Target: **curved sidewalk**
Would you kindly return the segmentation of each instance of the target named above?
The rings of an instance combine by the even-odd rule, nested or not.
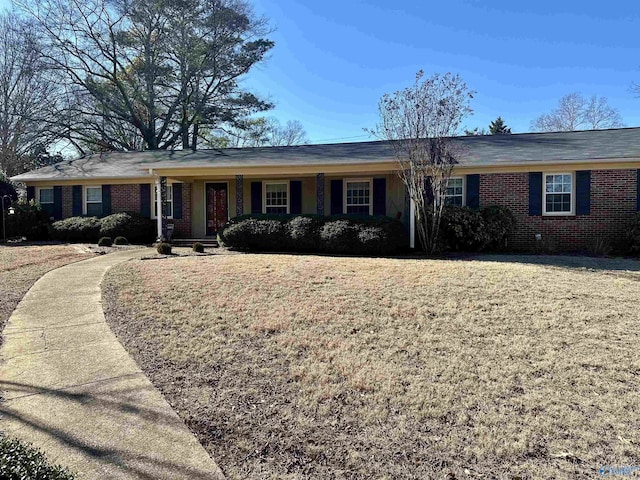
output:
[[[148,250],[126,250],[68,265],[47,273],[28,292],[13,313],[4,331],[5,342],[0,351],[0,388],[4,400],[0,404],[0,430],[16,437],[33,443],[44,451],[51,462],[60,464],[78,473],[79,479],[224,479],[219,468],[128,354],[106,324],[102,308],[100,284],[105,273],[111,266],[131,258],[139,257]]]

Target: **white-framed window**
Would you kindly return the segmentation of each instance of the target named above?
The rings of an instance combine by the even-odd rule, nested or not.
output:
[[[574,175],[571,173],[545,173],[543,184],[543,215],[572,215],[574,212]]]
[[[264,182],[263,212],[267,214],[287,214],[290,212],[289,195],[289,181],[270,181],[268,182]]]
[[[448,180],[446,189],[444,197],[445,205],[463,206],[465,205],[464,190],[465,184],[464,177],[450,177]]]
[[[372,179],[344,179],[344,214],[352,214],[373,215],[372,189]]]
[[[47,212],[51,218],[53,218],[54,212],[54,190],[51,186],[51,188],[39,188],[38,191],[38,197],[37,195],[38,202],[43,210]]]
[[[173,218],[173,188],[171,184],[166,184],[166,195],[165,212],[166,218],[171,219]],[[155,187],[151,189],[153,198],[152,200],[154,207],[152,218],[157,218],[159,209],[157,199],[157,190]]]
[[[41,205],[54,204],[54,188],[38,188],[38,203]]]
[[[84,193],[84,214],[88,216],[101,216],[103,212],[102,197],[102,186],[85,186]]]

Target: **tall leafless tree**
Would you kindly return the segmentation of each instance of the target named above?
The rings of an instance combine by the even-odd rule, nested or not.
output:
[[[301,122],[297,120],[289,121],[283,126],[275,117],[257,117],[235,122],[231,125],[225,125],[216,130],[204,134],[205,144],[215,148],[236,147],[285,146],[299,145],[309,143],[306,132]]]
[[[265,19],[254,15],[249,4],[243,0],[28,0],[24,0],[20,7],[38,26],[41,35],[48,48],[43,53],[50,69],[58,73],[67,90],[58,128],[79,151],[108,149],[121,150],[183,148],[196,148],[200,127],[211,127],[270,108],[271,104],[242,89],[239,82],[255,65],[263,61],[273,42],[262,37],[270,32]]]
[[[470,102],[474,94],[459,75],[448,73],[443,75],[437,74],[423,80],[424,73],[420,71],[416,76],[414,85],[392,94],[385,94],[378,104],[380,123],[370,132],[379,138],[389,141],[394,151],[399,164],[399,174],[415,207],[415,223],[420,243],[427,253],[437,252],[439,232],[447,185],[454,166],[464,153],[460,145],[451,138],[457,135],[463,119],[472,112]]]
[[[40,53],[40,47],[33,25],[25,21],[13,13],[6,12],[0,14],[0,171],[9,176],[21,173],[37,165],[37,160],[45,152],[50,140],[48,129],[48,123],[54,108],[57,85],[52,81],[43,65]]]
[[[582,94],[575,92],[564,96],[560,99],[556,108],[550,112],[542,115],[532,122],[531,126],[532,130],[542,132],[588,130],[615,128],[624,126],[620,113],[615,108],[610,106],[605,97],[593,96],[587,100]]]

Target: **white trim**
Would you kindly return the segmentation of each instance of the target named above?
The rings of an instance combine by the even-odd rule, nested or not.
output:
[[[161,203],[161,179],[158,175],[155,180],[154,184],[152,184],[152,191],[155,195],[155,199],[152,203],[151,209],[155,209],[155,201],[159,204]],[[157,241],[164,241],[163,234],[162,215],[158,215],[156,218],[157,234]]]
[[[447,180],[447,184],[445,187],[444,197],[445,205],[447,205],[447,198],[446,191],[448,187],[448,183],[450,180],[454,180],[461,179],[462,181],[462,201],[461,206],[466,206],[466,192],[467,188],[466,181],[466,175],[459,176],[457,175],[455,176],[450,176]]]
[[[347,214],[348,205],[347,204],[347,183],[365,182],[369,182],[369,215],[373,215],[373,177],[364,177],[366,178],[359,177],[361,178],[343,178],[343,213]],[[356,204],[352,206],[357,206]]]
[[[290,195],[290,180],[271,180],[267,181],[262,181],[262,213],[265,214],[267,213],[266,196],[266,186],[275,184],[279,185],[286,184],[286,214],[290,214],[290,206],[291,202]],[[280,208],[283,206],[272,206],[268,208]]]
[[[214,183],[226,184],[226,187],[227,221],[229,220],[230,211],[229,204],[229,181],[205,181],[203,182],[204,186],[203,190],[204,206],[204,236],[207,237],[207,184],[216,184]],[[243,192],[244,194],[244,187]]]
[[[160,196],[156,196],[155,191],[152,191],[151,198],[152,205],[151,206],[151,216],[152,220],[157,218],[156,211],[156,198],[160,198]],[[174,209],[173,184],[181,182],[167,182],[167,192],[170,185],[172,190],[171,211],[171,215],[166,217],[168,219],[173,219]],[[152,185],[152,190],[155,190]]]
[[[543,172],[542,177],[542,216],[574,216],[575,214],[576,191],[575,172]],[[571,178],[570,207],[570,212],[546,212],[546,198],[547,194],[546,189],[546,180],[547,176],[557,176],[560,175],[569,175]],[[548,192],[552,194],[554,192]]]
[[[45,204],[50,205],[55,203],[55,199],[54,195],[55,195],[53,186],[49,187],[37,187],[36,190],[36,197],[37,203],[41,205]],[[41,202],[40,193],[43,190],[51,190],[52,194],[52,201],[50,202]]]
[[[87,204],[89,203],[96,204],[100,203],[103,208],[102,193],[102,191],[103,185],[84,185],[83,188],[83,215],[87,215]],[[96,189],[99,188],[101,193],[100,202],[88,202],[87,197],[87,189]]]

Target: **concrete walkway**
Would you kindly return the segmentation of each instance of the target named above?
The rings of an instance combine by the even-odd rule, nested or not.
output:
[[[125,260],[147,254],[149,250],[127,250],[68,265],[47,273],[29,291],[13,313],[4,332],[5,342],[0,352],[0,386],[4,400],[0,405],[0,430],[32,443],[41,448],[52,462],[61,464],[78,473],[79,479],[224,479],[219,468],[124,349],[106,323],[102,309],[100,284],[107,269]]]

